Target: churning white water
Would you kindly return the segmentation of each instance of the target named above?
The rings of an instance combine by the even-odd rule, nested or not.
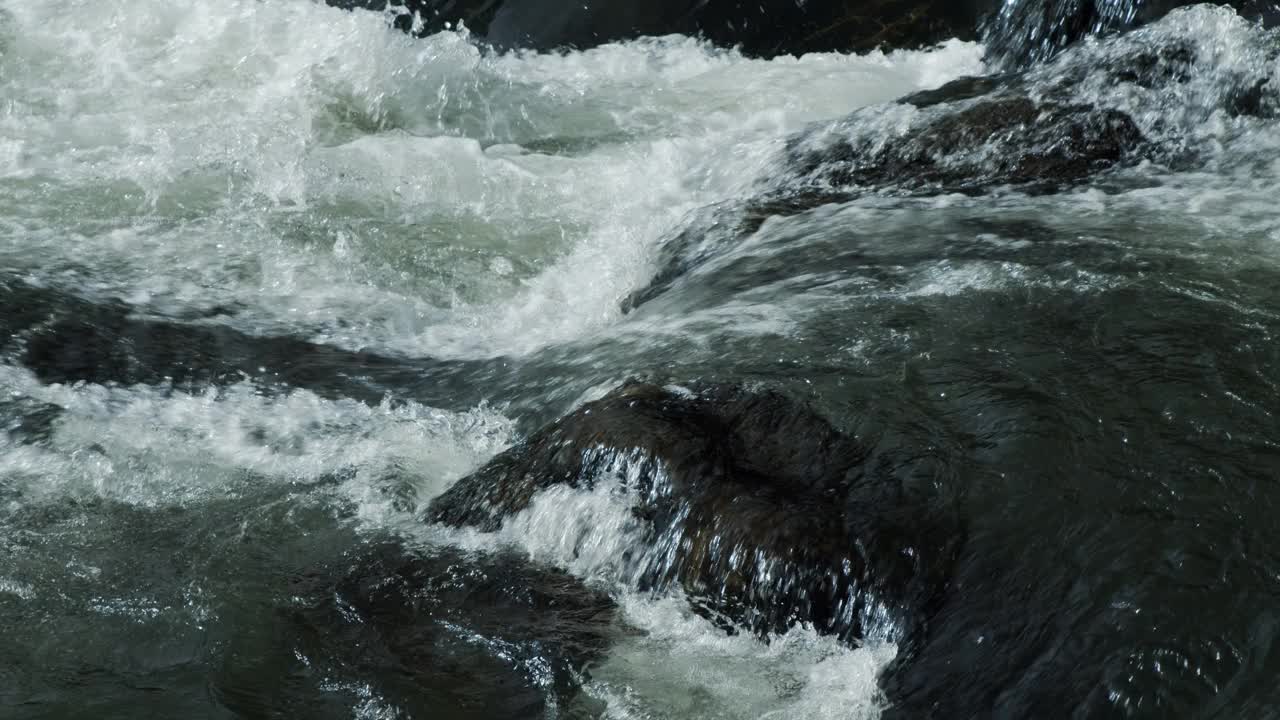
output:
[[[339,343],[445,356],[517,354],[599,330],[617,318],[617,301],[649,277],[658,240],[696,208],[747,193],[778,161],[774,152],[788,131],[981,69],[979,47],[955,42],[935,51],[757,61],[678,37],[632,42],[569,55],[485,55],[458,32],[417,40],[389,29],[383,17],[300,2],[19,4],[10,2],[4,13],[0,174],[5,260],[51,281],[118,295],[155,310],[236,304],[236,323],[251,331],[309,328],[314,336]]]
[[[980,47],[956,42],[925,52],[753,60],[682,37],[652,39],[563,54],[487,54],[469,42],[465,30],[417,40],[389,28],[387,18],[297,0],[42,2],[7,0],[0,4],[0,264],[29,282],[87,298],[121,298],[144,315],[197,318],[223,307],[235,310],[221,320],[251,334],[296,334],[341,346],[444,358],[513,356],[601,331],[619,318],[618,301],[652,275],[658,243],[697,208],[750,194],[776,165],[783,139],[804,125],[982,70]],[[192,395],[161,388],[41,385],[27,370],[0,367],[0,393],[62,408],[49,443],[31,446],[0,438],[1,542],[20,549],[16,518],[69,499],[98,499],[150,508],[189,507],[257,492],[265,483],[355,506],[362,525],[409,530],[415,516],[387,498],[407,491],[424,502],[511,441],[510,423],[494,408],[452,413],[390,399],[379,406],[324,399],[304,390],[265,396],[250,382]],[[894,654],[890,645],[851,650],[802,628],[768,645],[748,636],[729,637],[673,600],[622,594],[626,620],[641,632],[617,647],[587,685],[615,717],[848,717],[874,714],[877,670]],[[606,509],[591,522],[595,534],[566,543],[562,529],[596,499],[589,495],[538,507],[495,540],[568,565],[595,582],[613,582],[605,555],[628,541],[624,521],[610,526]],[[33,583],[20,564],[0,570],[0,592],[34,604],[57,589],[56,571]],[[174,612],[144,597],[113,596],[89,592],[101,612],[143,607],[137,623]],[[393,717],[395,710],[362,685],[354,717]],[[47,547],[27,553],[75,569],[78,561]],[[195,601],[174,623],[198,623],[202,612]],[[582,561],[586,543],[599,562]],[[92,584],[94,567],[76,570]]]

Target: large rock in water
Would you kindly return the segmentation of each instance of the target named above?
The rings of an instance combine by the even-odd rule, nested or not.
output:
[[[494,530],[508,517],[527,509],[538,492],[557,484],[586,489],[606,485],[629,500],[634,517],[648,530],[646,543],[627,561],[638,588],[659,590],[678,585],[697,605],[761,633],[782,631],[799,621],[852,641],[870,632],[896,640],[912,632],[940,591],[963,535],[949,515],[938,510],[936,487],[902,474],[903,464],[871,453],[807,406],[776,393],[713,385],[691,391],[631,382],[542,429],[459,482],[432,503],[427,517],[444,524]]]
[[[846,203],[868,196],[914,198],[956,193],[975,195],[1013,191],[1031,195],[1064,191],[1094,181],[1105,173],[1148,161],[1182,169],[1196,166],[1205,145],[1146,112],[1141,129],[1131,114],[1145,110],[1128,102],[1111,108],[1099,89],[1130,86],[1160,101],[1201,93],[1197,111],[1229,118],[1246,117],[1272,119],[1280,115],[1273,79],[1265,75],[1228,75],[1215,72],[1212,46],[1179,32],[1117,39],[1097,48],[1077,48],[1041,68],[957,79],[941,87],[907,95],[893,103],[862,108],[835,122],[815,124],[790,138],[774,172],[760,182],[756,196],[705,209],[661,244],[653,278],[620,302],[626,313],[660,296],[704,264],[751,236],[770,218],[799,215],[824,205]],[[1276,49],[1260,50],[1256,65],[1266,69],[1276,60]],[[1213,76],[1215,92],[1207,95],[1195,87]],[[1207,16],[1187,13],[1180,23]]]
[[[577,717],[570,710],[590,702],[580,694],[581,674],[606,651],[619,631],[614,602],[569,575],[510,552],[466,552],[450,547],[411,547],[383,539],[371,544],[356,543],[345,555],[291,579],[292,600],[275,612],[266,628],[245,630],[231,641],[226,665],[211,678],[210,691],[240,717],[351,717],[350,704],[325,713],[326,705],[342,703],[344,686],[365,685],[365,695],[380,698],[397,710],[394,717],[445,718],[452,720],[521,720],[538,717]]]
[[[585,48],[620,40],[677,33],[703,37],[722,47],[738,47],[748,55],[767,57],[814,52],[864,52],[876,49],[903,49],[929,46],[952,38],[985,40],[995,56],[1017,64],[1048,57],[1085,35],[1121,31],[1159,19],[1177,7],[1195,4],[1184,0],[794,0],[591,0],[572,2],[561,0],[408,0],[392,3],[385,0],[326,0],[329,4],[345,8],[385,9],[388,5],[403,7],[418,17],[416,26],[412,15],[398,16],[396,25],[426,35],[463,23],[475,36],[500,49],[536,49]],[[1280,8],[1265,0],[1234,0],[1228,4],[1247,17],[1274,23],[1280,21]]]
[[[1101,172],[1141,156],[1145,138],[1133,120],[1121,111],[1037,96],[1013,77],[963,78],[939,89],[910,95],[899,102],[919,110],[907,130],[887,139],[876,120],[883,107],[855,113],[843,121],[798,135],[790,142],[782,172],[773,181],[774,189],[748,201],[713,210],[710,222],[694,224],[663,244],[656,274],[648,284],[623,299],[622,308],[627,313],[663,293],[690,271],[757,230],[768,217],[799,214],[825,204],[847,202],[865,195],[925,196],[958,193],[975,195],[1007,186],[1029,193],[1049,193],[1078,185]]]
[[[1020,94],[995,96],[930,119],[894,142],[880,143],[878,138],[844,139],[816,148],[797,144],[792,165],[808,185],[853,193],[877,188],[913,194],[973,193],[1008,184],[1029,192],[1049,192],[1081,182],[1129,157],[1142,144],[1142,134],[1129,116],[1117,110],[1039,101]],[[905,98],[907,104],[932,103],[934,98],[920,99],[924,95]]]
[[[677,33],[704,37],[722,47],[738,46],[748,55],[768,57],[826,51],[865,52],[879,47],[898,48],[929,46],[953,37],[975,38],[978,14],[989,0],[822,0],[648,0],[644,2],[609,0],[566,2],[562,0],[407,0],[403,6],[420,17],[419,33],[430,34],[462,22],[473,34],[497,48],[546,50],[589,47],[620,40]],[[386,0],[327,0],[332,6],[381,9],[387,6]],[[406,31],[414,26],[411,17],[405,16],[396,21]]]

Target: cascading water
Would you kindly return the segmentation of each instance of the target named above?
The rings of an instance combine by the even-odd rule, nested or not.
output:
[[[892,718],[930,716],[1267,716],[1277,703],[1274,595],[1279,590],[1280,358],[1280,38],[1252,21],[1275,8],[1010,0],[988,18],[984,44],[951,40],[931,49],[757,58],[676,34],[558,52],[493,51],[459,28],[419,38],[396,31],[396,14],[341,10],[306,0],[0,2],[0,717]],[[589,477],[548,477],[487,526],[430,522],[434,505],[494,461],[580,467],[522,442],[635,377],[664,389],[662,430],[631,446],[593,446]],[[845,635],[791,612],[831,588],[799,586],[797,564],[831,543],[832,527],[853,559],[884,550],[876,533],[946,532],[895,549],[901,573],[854,586]],[[786,397],[827,426],[768,416],[750,446],[716,400],[711,383],[754,397]],[[665,457],[695,430],[707,435],[742,493],[730,499]],[[750,546],[759,517],[830,534],[790,545]],[[892,593],[934,542],[953,550],[928,585]],[[801,480],[837,464],[821,485],[791,495],[769,484],[783,465]],[[830,513],[846,496],[895,511],[841,524]],[[720,583],[654,581],[701,569],[706,546]],[[857,446],[839,465],[822,454]],[[943,506],[946,524],[916,511]]]
[[[1030,60],[1042,60],[1055,54],[1072,41],[1090,34],[1097,34],[1130,26],[1136,19],[1145,0],[1054,0],[1047,2],[1036,0],[1006,0],[986,23],[984,39],[996,53],[1015,55]]]
[[[990,54],[1006,63],[1020,65],[1047,59],[1061,51],[1070,44],[1083,38],[1119,32],[1163,17],[1173,9],[1185,4],[1174,0],[1004,0],[982,20],[981,36]],[[1235,0],[1228,4],[1244,17],[1273,25],[1280,21],[1280,5],[1266,0]]]

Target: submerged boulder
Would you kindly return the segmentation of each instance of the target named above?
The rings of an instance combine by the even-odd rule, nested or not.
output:
[[[826,204],[848,202],[862,196],[883,194],[910,197],[959,193],[975,195],[1006,187],[1033,194],[1051,193],[1080,184],[1099,173],[1139,157],[1146,141],[1132,118],[1120,111],[1075,102],[1039,98],[1013,76],[960,79],[939,89],[908,96],[894,106],[873,108],[792,138],[784,157],[784,171],[769,182],[773,188],[746,202],[711,209],[712,221],[692,224],[662,246],[656,274],[648,284],[623,299],[622,310],[627,313],[663,293],[688,272],[754,232],[770,217],[796,215]],[[887,137],[879,120],[886,113],[901,112],[906,105],[913,114],[906,129]]]
[[[697,606],[761,633],[780,632],[800,621],[850,640],[872,633],[897,640],[913,628],[945,582],[946,568],[960,545],[961,533],[946,513],[937,510],[935,489],[902,477],[893,463],[884,462],[803,403],[773,392],[752,392],[736,386],[712,385],[691,390],[631,382],[551,424],[462,480],[431,504],[427,518],[445,524],[495,530],[509,517],[528,508],[538,492],[555,485],[586,489],[605,487],[626,498],[637,521],[647,530],[644,545],[626,560],[635,583],[640,589],[682,588]]]
[[[0,274],[0,360],[28,368],[41,382],[68,384],[79,382],[122,385],[157,384],[195,391],[252,379],[262,387],[305,388],[326,397],[353,398],[377,404],[392,390],[438,407],[467,406],[479,400],[468,394],[467,378],[487,371],[485,363],[418,358],[408,359],[359,350],[349,350],[296,337],[253,335],[218,322],[237,312],[234,307],[219,307],[192,317],[162,316],[114,298],[87,298],[69,291],[33,284],[20,278]]]

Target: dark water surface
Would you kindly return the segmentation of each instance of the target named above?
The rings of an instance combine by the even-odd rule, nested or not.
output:
[[[383,17],[285,0],[223,3],[0,3],[0,654],[0,718],[247,718],[1274,717],[1279,706],[1280,479],[1280,40],[1227,11],[1201,5],[1119,38],[1088,42],[1028,70],[907,104],[893,99],[985,71],[981,46],[955,42],[923,52],[754,60],[674,36],[557,55],[487,55],[453,32],[418,40],[393,31]],[[629,377],[676,385],[722,380],[798,397],[859,442],[894,477],[944,497],[964,533],[952,585],[918,636],[882,632],[848,645],[806,626],[763,640],[692,611],[687,598],[639,592],[619,570],[619,558],[644,552],[617,497],[558,487],[493,535],[423,523],[426,503],[507,446]],[[991,93],[1122,115],[1142,138],[1084,175],[1029,182],[999,174],[1012,157],[1050,157],[1060,136],[1030,148],[1008,132],[905,159],[887,180],[877,159]]]

